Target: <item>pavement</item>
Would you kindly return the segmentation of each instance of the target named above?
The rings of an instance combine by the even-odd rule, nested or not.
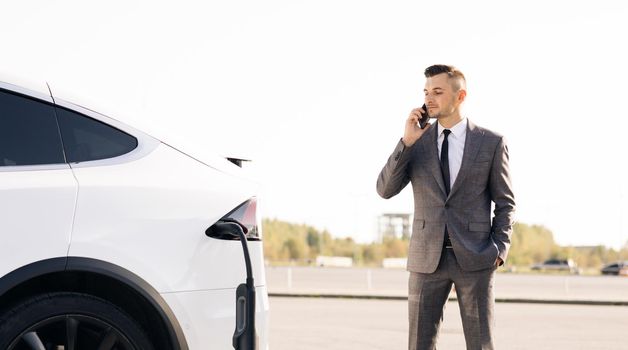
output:
[[[407,349],[407,290],[408,272],[401,269],[363,268],[273,267],[267,266],[266,279],[270,300],[270,348],[274,350],[313,350],[317,349],[336,350],[351,349],[378,350]],[[537,350],[564,349],[594,349],[605,350],[628,349],[628,334],[625,330],[628,315],[628,278],[616,276],[584,276],[560,274],[533,274],[497,272],[495,281],[496,307],[495,346],[499,349],[533,349]],[[465,349],[465,340],[454,290],[445,309],[437,348],[444,350]]]
[[[294,267],[267,267],[266,268],[266,280],[270,297],[344,298],[390,300],[407,300],[408,271],[400,269],[367,268]],[[588,276],[561,274],[530,274],[502,272],[498,271],[495,282],[496,303],[555,304],[613,306],[628,306],[628,277],[618,276]],[[450,300],[456,300],[455,290],[451,291]]]
[[[407,317],[407,302],[399,300],[375,300],[320,298],[292,298],[270,297],[270,350],[342,350],[349,349],[378,350],[407,349],[408,330]],[[495,307],[495,349],[521,350],[590,349],[605,350],[628,349],[628,333],[625,328],[628,317],[628,307],[605,306],[499,303]],[[457,302],[449,302],[446,307],[438,341],[438,349],[443,350],[465,349],[465,341]]]

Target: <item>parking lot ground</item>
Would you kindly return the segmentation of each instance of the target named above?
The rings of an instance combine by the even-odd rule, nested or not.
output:
[[[390,350],[407,348],[407,300],[383,300],[270,297],[270,350],[318,350],[375,349]],[[496,303],[496,349],[533,349],[537,350],[574,349],[592,349],[605,350],[628,349],[628,306],[608,306]],[[449,302],[446,308],[438,348],[446,350],[465,349],[464,338],[457,302]]]
[[[408,272],[400,269],[364,268],[327,268],[305,267],[268,267],[266,273],[269,294],[319,295],[378,296],[406,298],[407,294]],[[543,301],[561,303],[572,301],[608,304],[619,303],[628,306],[628,277],[608,276],[580,276],[564,274],[525,274],[497,273],[495,281],[495,295],[498,300],[518,300]]]

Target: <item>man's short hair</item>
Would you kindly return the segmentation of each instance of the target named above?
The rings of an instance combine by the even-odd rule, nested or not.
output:
[[[447,65],[433,65],[426,68],[424,74],[426,78],[432,77],[436,75],[446,73],[451,81],[451,84],[455,91],[466,88],[466,80],[464,74],[459,70],[453,66]]]

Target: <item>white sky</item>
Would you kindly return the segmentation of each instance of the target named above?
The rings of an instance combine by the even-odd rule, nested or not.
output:
[[[135,126],[186,150],[211,149],[220,154],[245,155],[255,160],[247,169],[264,184],[264,215],[307,224],[364,242],[376,238],[376,216],[384,212],[412,212],[411,187],[391,200],[382,200],[375,192],[376,177],[402,133],[408,111],[422,104],[423,69],[434,63],[454,64],[466,74],[469,93],[464,114],[476,123],[499,132],[508,137],[519,222],[547,225],[560,244],[620,246],[628,240],[627,117],[624,107],[627,77],[628,1],[519,1],[515,4],[505,1],[298,1],[114,1],[99,2],[42,0],[13,2],[3,5],[0,26],[0,75],[48,81],[54,90],[70,93],[87,106]]]

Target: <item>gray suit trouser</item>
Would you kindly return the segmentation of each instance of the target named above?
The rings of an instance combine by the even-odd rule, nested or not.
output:
[[[435,349],[444,309],[452,284],[455,285],[456,293],[460,310],[467,350],[483,349],[493,349],[494,317],[493,319],[494,301],[493,286],[495,267],[478,271],[464,271],[459,267],[453,249],[444,249],[438,266],[435,272],[428,274],[411,272],[409,280],[409,350],[430,350]]]

